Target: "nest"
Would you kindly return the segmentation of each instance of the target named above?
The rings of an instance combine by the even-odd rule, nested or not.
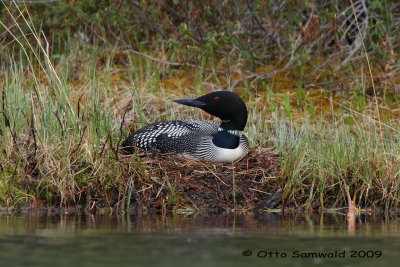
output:
[[[248,155],[238,162],[232,164],[224,163],[214,163],[187,159],[176,155],[143,152],[136,154],[136,157],[124,157],[127,168],[127,177],[130,181],[132,194],[136,209],[140,212],[146,211],[153,213],[165,210],[186,211],[199,211],[203,213],[220,213],[234,211],[244,211],[256,208],[274,208],[280,201],[282,182],[279,166],[279,156],[270,149],[252,149]]]

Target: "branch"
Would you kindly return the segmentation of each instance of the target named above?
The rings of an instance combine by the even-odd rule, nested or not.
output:
[[[359,51],[362,46],[367,33],[369,16],[368,10],[366,5],[365,0],[360,0],[361,5],[358,7],[362,10],[356,10],[355,8],[356,6],[351,1],[352,12],[353,10],[354,21],[357,28],[358,32],[357,36],[353,44],[351,49],[348,53],[348,55],[346,59],[342,61],[342,62],[339,66],[338,65],[334,71],[336,71],[341,67],[347,64],[357,51]],[[358,20],[362,13],[365,16],[363,20],[363,21],[359,23]],[[343,36],[348,32],[347,28]],[[353,24],[353,23],[348,27],[349,29]]]
[[[5,2],[19,4],[35,5],[38,4],[45,4],[59,2],[62,0],[40,0],[36,1],[24,0],[0,0],[4,3]]]
[[[130,49],[125,51],[131,52],[138,55],[143,56],[153,61],[163,64],[172,66],[187,67],[203,70],[209,72],[211,72],[226,75],[230,75],[230,73],[221,70],[215,69],[213,69],[189,63],[185,63],[173,62],[165,61],[163,60],[135,50]]]

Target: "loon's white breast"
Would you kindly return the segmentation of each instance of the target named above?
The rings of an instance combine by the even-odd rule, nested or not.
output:
[[[203,141],[198,144],[197,153],[193,154],[194,153],[182,153],[182,156],[193,159],[200,159],[208,161],[217,162],[223,162],[232,163],[237,161],[244,157],[248,152],[248,142],[246,136],[241,135],[240,140],[238,147],[232,149],[226,148],[222,148],[215,145],[212,141],[212,136],[207,138],[203,138]]]

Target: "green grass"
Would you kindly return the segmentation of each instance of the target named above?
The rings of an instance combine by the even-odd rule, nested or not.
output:
[[[116,153],[118,145],[130,130],[137,129],[149,122],[189,117],[205,117],[199,111],[176,105],[170,99],[197,96],[211,89],[221,89],[234,83],[235,78],[197,69],[165,65],[109,44],[89,43],[83,39],[67,40],[68,51],[53,54],[47,51],[43,36],[32,28],[25,30],[31,23],[28,16],[19,34],[24,37],[28,31],[42,42],[16,37],[21,45],[17,53],[10,44],[2,48],[0,60],[6,67],[1,68],[0,87],[0,207],[13,207],[30,204],[59,205],[63,206],[78,205],[90,206],[98,202],[128,208],[132,205],[132,180]],[[400,124],[395,112],[398,101],[395,95],[380,90],[377,98],[369,93],[369,74],[351,65],[341,72],[352,77],[352,84],[339,84],[344,90],[306,87],[298,81],[290,81],[297,77],[295,68],[288,79],[285,75],[269,80],[243,81],[234,88],[247,102],[249,109],[249,121],[245,131],[253,146],[274,146],[281,156],[282,184],[284,188],[284,200],[287,205],[326,209],[347,206],[346,191],[347,186],[359,207],[393,210],[398,208],[400,173]],[[160,58],[165,56],[171,63],[187,57],[188,47],[172,46],[162,41],[147,53]],[[199,66],[214,68],[219,63],[213,44],[198,48]],[[138,159],[134,157],[133,161],[138,172],[145,173]],[[171,193],[171,204],[176,203],[173,184],[168,183]],[[309,66],[300,64],[300,77],[309,70]],[[376,102],[383,115],[378,118],[376,114]],[[286,81],[295,86],[288,88]]]
[[[338,122],[336,127],[322,123],[311,125],[307,121],[297,128],[285,121],[276,120],[272,126],[271,141],[283,155],[282,170],[286,178],[285,193],[288,200],[298,203],[305,203],[312,206],[316,204],[333,208],[342,206],[346,204],[345,186],[350,186],[352,195],[358,193],[356,200],[360,206],[382,208],[382,204],[395,208],[398,204],[399,196],[398,186],[399,172],[398,156],[400,152],[398,144],[399,133],[388,130],[383,133],[383,142],[374,123],[360,123],[359,120],[351,126]]]
[[[127,78],[115,82],[111,77],[114,71],[111,55],[104,67],[96,67],[97,56],[82,66],[82,85],[75,87],[68,81],[59,87],[48,78],[41,82],[38,74],[26,75],[22,61],[10,61],[10,68],[6,71],[1,89],[1,105],[0,129],[3,148],[0,157],[2,172],[0,187],[0,198],[3,206],[23,203],[32,200],[31,194],[37,201],[62,205],[73,205],[82,202],[80,191],[97,195],[96,191],[103,191],[105,196],[110,191],[117,190],[123,193],[128,207],[132,190],[124,172],[123,165],[117,161],[116,151],[118,142],[128,133],[128,128],[138,128],[147,123],[163,119],[183,118],[189,116],[199,117],[199,111],[177,106],[170,102],[172,98],[202,94],[203,90],[179,91],[169,91],[156,76],[160,75],[157,66],[133,55],[131,61],[141,62],[144,72],[137,74],[138,65],[120,70],[118,80],[121,76]],[[353,195],[358,189],[359,199],[358,204],[367,207],[396,207],[399,199],[398,182],[400,169],[398,162],[400,153],[398,124],[390,124],[395,130],[382,125],[382,134],[377,122],[347,110],[338,110],[328,115],[316,116],[305,107],[301,119],[292,119],[295,103],[291,103],[289,93],[284,93],[283,98],[273,92],[264,95],[268,102],[264,104],[252,96],[252,88],[242,88],[242,96],[249,98],[250,116],[246,131],[252,146],[265,145],[276,147],[282,158],[281,166],[285,183],[285,198],[288,204],[328,207],[346,206],[344,186],[350,186]],[[70,63],[67,58],[58,65],[57,69],[67,69]],[[68,72],[59,72],[61,80],[67,80]],[[120,130],[125,113],[125,123]],[[353,102],[359,101],[358,96]],[[283,99],[282,105],[278,99]]]

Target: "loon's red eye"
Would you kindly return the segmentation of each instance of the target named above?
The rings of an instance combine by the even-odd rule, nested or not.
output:
[[[215,96],[213,99],[213,100],[215,103],[219,102],[220,98],[221,97]]]

